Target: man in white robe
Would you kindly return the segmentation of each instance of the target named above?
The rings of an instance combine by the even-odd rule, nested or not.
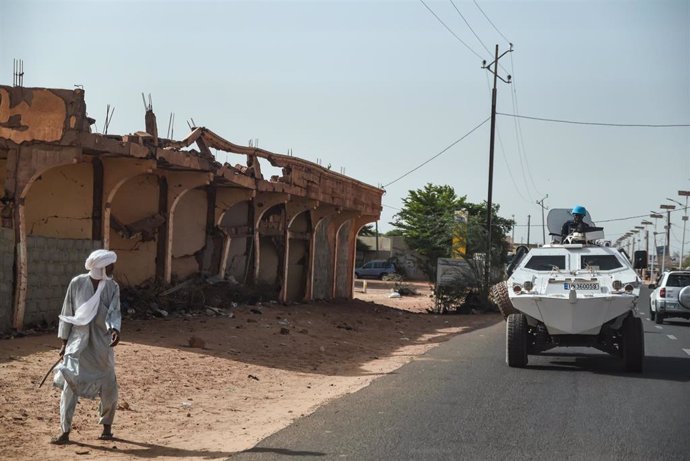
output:
[[[60,417],[61,433],[50,442],[61,445],[69,442],[73,416],[79,397],[92,398],[100,397],[99,424],[103,424],[103,432],[99,438],[105,440],[113,439],[111,428],[117,406],[118,388],[115,373],[115,363],[113,349],[119,342],[121,323],[119,285],[111,278],[117,256],[114,252],[105,250],[96,250],[87,258],[85,266],[89,273],[76,276],[69,284],[60,317],[58,336],[63,342],[60,354],[63,358],[62,364],[57,365],[54,377],[54,385],[62,390],[60,405]]]

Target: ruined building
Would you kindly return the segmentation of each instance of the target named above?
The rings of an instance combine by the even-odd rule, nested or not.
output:
[[[107,248],[118,252],[116,276],[121,285],[135,286],[151,280],[171,283],[198,274],[220,275],[247,284],[261,282],[274,288],[277,299],[286,302],[351,296],[356,234],[363,225],[379,218],[383,191],[305,160],[231,143],[205,128],[197,127],[182,141],[160,138],[151,106],[145,114],[146,131],[122,136],[92,133],[93,119],[87,118],[84,91],[0,86],[0,180],[3,186],[0,237],[0,330],[22,329],[39,322],[54,322],[59,312],[67,285],[72,276],[84,272],[83,261],[92,249]],[[210,148],[246,156],[245,165],[219,164]],[[261,171],[262,161],[282,169],[282,176],[264,177]]]

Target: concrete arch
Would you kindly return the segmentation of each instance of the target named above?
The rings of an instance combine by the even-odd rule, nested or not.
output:
[[[304,300],[307,296],[309,283],[308,282],[311,269],[311,262],[310,249],[311,251],[312,222],[309,210],[306,210],[292,217],[288,225],[284,274],[285,272],[285,282],[282,297],[282,302],[299,301]]]
[[[256,231],[256,248],[257,264],[255,282],[269,285],[275,290],[274,294],[277,299],[282,292],[285,280],[286,233],[285,225],[286,217],[285,203],[278,203],[263,210],[259,216]]]
[[[79,162],[77,157],[58,156],[42,163],[41,168],[24,169],[24,174],[14,178],[19,191],[15,215],[17,221],[15,275],[16,282],[12,325],[20,331],[25,323],[54,322],[59,312],[59,308],[71,276],[84,271],[83,264],[85,258],[94,247],[100,246],[100,241],[92,242],[92,224],[94,175],[91,164],[87,162]],[[58,273],[71,275],[58,277]]]
[[[310,277],[310,283],[308,291],[308,299],[312,300],[317,299],[326,299],[331,296],[333,275],[333,255],[334,247],[332,239],[329,239],[329,231],[333,217],[337,216],[335,209],[327,211],[322,206],[316,212],[312,213],[312,223],[313,229],[310,247],[311,272]]]
[[[345,223],[339,228],[338,245],[338,262],[336,263],[339,267],[338,279],[334,287],[334,297],[344,297],[351,298],[353,293],[354,281],[354,265],[356,257],[356,240],[360,230],[368,223],[376,221],[376,216],[363,215],[352,218],[348,229],[346,229]]]
[[[167,253],[168,260],[166,266],[170,272],[169,277],[166,270],[166,280],[173,277],[184,278],[193,274],[199,272],[199,262],[196,257],[206,244],[206,223],[208,203],[207,191],[203,188],[185,189],[176,197],[170,207],[168,223],[168,245],[170,249]]]
[[[159,214],[160,192],[159,176],[150,172],[144,172],[121,179],[108,195],[104,217],[108,219],[106,225],[108,237],[108,247],[118,253],[118,261],[116,271],[117,278],[125,285],[137,285],[156,276],[156,261],[158,240],[162,237],[155,232],[140,232],[133,235],[114,233],[109,230],[112,217],[125,226],[128,226]]]
[[[103,181],[103,199],[102,222],[103,248],[110,249],[111,219],[111,206],[114,198],[122,186],[128,181],[142,174],[152,174],[155,170],[155,161],[138,159],[134,160],[122,158],[105,158],[103,161],[104,174]]]
[[[252,205],[251,200],[243,200],[236,202],[221,213],[217,224],[224,234],[223,250],[219,272],[222,277],[231,276],[235,278],[238,282],[244,283],[248,277],[250,252],[250,247],[253,247],[253,233],[251,225],[253,220],[251,215]]]

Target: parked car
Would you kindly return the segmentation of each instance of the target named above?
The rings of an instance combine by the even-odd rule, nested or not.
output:
[[[678,317],[690,319],[690,271],[670,271],[662,274],[656,284],[650,284],[649,287],[653,290],[650,296],[650,318],[658,324],[662,324],[664,319],[672,317]]]
[[[396,266],[392,262],[384,260],[373,260],[366,263],[360,267],[355,269],[355,274],[356,278],[371,278],[382,279],[386,275],[396,273]]]

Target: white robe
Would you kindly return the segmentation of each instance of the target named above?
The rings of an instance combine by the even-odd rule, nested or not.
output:
[[[55,368],[54,385],[62,389],[66,382],[77,397],[95,398],[102,393],[116,392],[115,362],[113,348],[109,346],[112,338],[109,329],[121,330],[120,298],[119,287],[114,280],[106,280],[104,289],[101,294],[97,314],[90,323],[82,326],[73,325],[63,321],[59,321],[58,338],[67,340],[64,361]],[[94,295],[95,290],[88,274],[83,274],[71,279],[60,315],[73,316],[76,309]]]

